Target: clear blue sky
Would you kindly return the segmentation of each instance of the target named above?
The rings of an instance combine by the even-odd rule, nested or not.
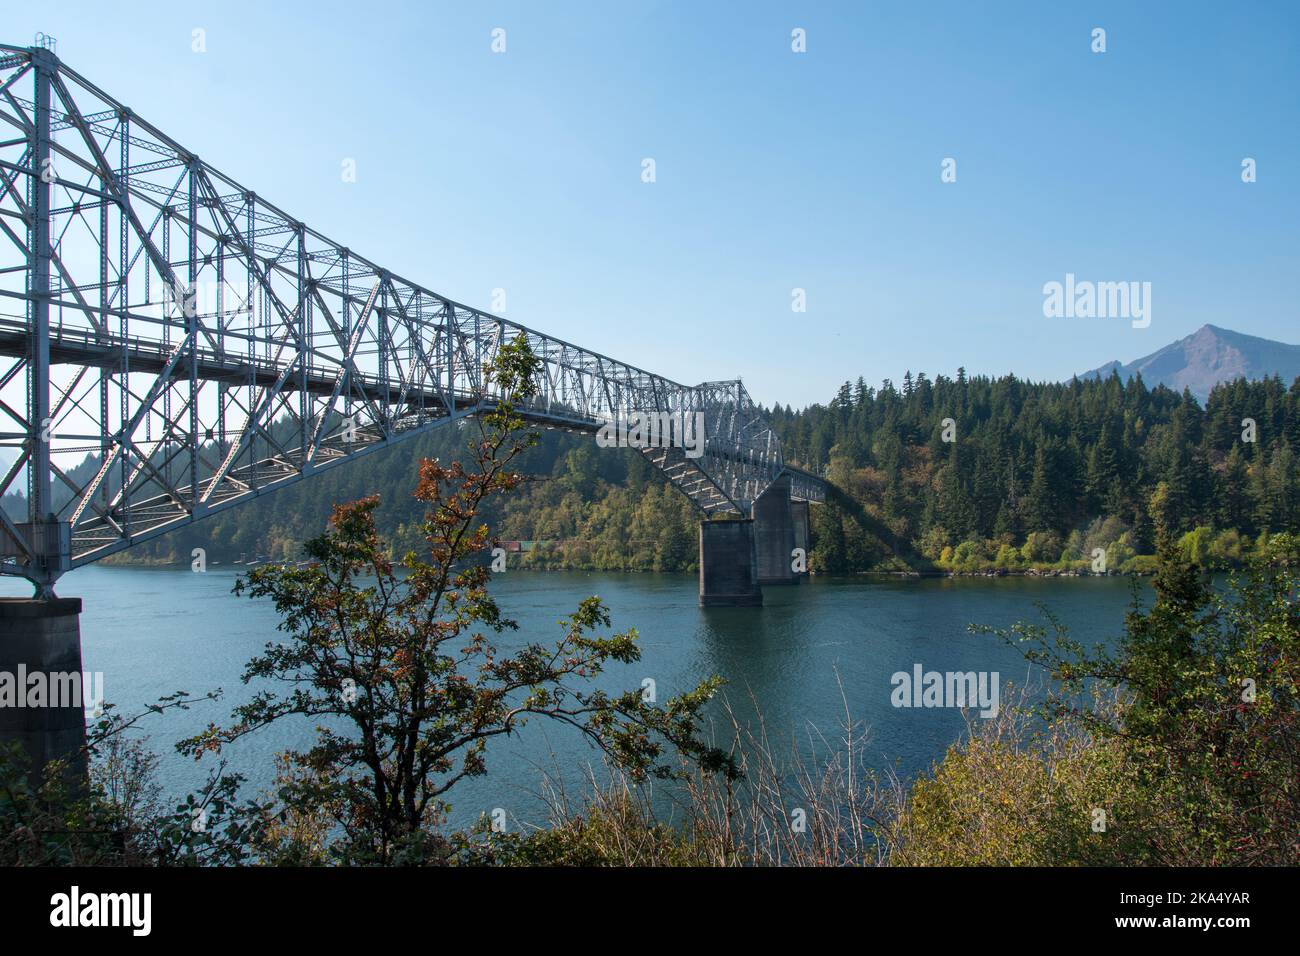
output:
[[[2,42],[29,45],[38,29],[53,34],[67,63],[216,166],[334,239],[434,290],[486,309],[494,288],[506,288],[508,317],[686,382],[741,376],[760,402],[825,402],[845,378],[900,379],[906,369],[1064,378],[1116,358],[1129,361],[1209,323],[1284,341],[1300,342],[1300,4],[1294,3],[850,3],[256,3],[56,2],[7,8]],[[1151,281],[1153,323],[1143,330],[1121,320],[1044,319],[1042,285],[1070,273],[1098,281]],[[791,313],[791,288],[807,289],[808,312]],[[1241,183],[1241,160],[1257,159],[1258,183]],[[1107,29],[1107,53],[1090,52],[1092,28]],[[957,183],[940,183],[940,162],[957,159]],[[808,53],[791,53],[790,31],[806,29]],[[506,29],[507,53],[490,52],[494,27]],[[657,183],[640,181],[644,157],[657,161]],[[191,52],[193,29],[206,29],[206,54]],[[342,182],[343,159],[357,160],[357,183]]]

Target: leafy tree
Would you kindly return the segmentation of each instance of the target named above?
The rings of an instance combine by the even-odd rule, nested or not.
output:
[[[1300,540],[1281,534],[1224,592],[1211,588],[1200,571],[1184,559],[1167,528],[1159,539],[1154,604],[1147,610],[1135,604],[1115,649],[1083,647],[1049,614],[1048,627],[1022,623],[1006,631],[976,628],[1009,639],[1046,670],[1052,687],[1042,713],[1050,726],[1070,728],[1078,748],[1050,757],[1057,765],[1043,768],[1047,777],[1076,775],[1080,764],[1104,769],[1081,783],[1082,792],[1064,815],[1059,794],[1030,797],[1043,809],[1030,813],[1023,840],[1075,848],[1052,862],[1104,862],[1127,865],[1295,865],[1300,862],[1300,673],[1300,608],[1293,598],[1300,584]],[[1090,814],[1099,807],[1109,820],[1104,833],[1090,833]],[[1091,694],[1117,703],[1112,708],[1079,706]]]
[[[599,636],[611,621],[598,598],[586,599],[562,625],[562,635],[554,644],[528,643],[510,652],[498,651],[488,637],[516,629],[488,594],[489,571],[478,558],[492,543],[479,511],[490,498],[517,489],[522,477],[510,467],[537,439],[525,433],[515,407],[531,395],[538,362],[522,338],[503,346],[487,371],[500,397],[495,408],[475,419],[470,467],[424,460],[414,496],[428,508],[420,529],[428,553],[409,552],[396,562],[376,527],[377,495],[335,508],[329,530],[306,544],[310,567],[259,566],[235,590],[274,601],[287,641],[271,644],[245,668],[244,681],[265,680],[274,685],[235,710],[231,727],[214,727],[184,743],[186,751],[198,756],[291,716],[322,721],[310,750],[288,754],[279,794],[288,816],[339,831],[330,855],[347,862],[417,862],[446,860],[453,850],[439,829],[449,807],[447,797],[460,780],[487,772],[488,741],[515,733],[534,718],[574,727],[633,777],[673,775],[683,755],[710,772],[734,773],[729,757],[697,739],[701,709],[721,683],[715,677],[659,708],[643,700],[639,689],[612,696],[589,685],[608,663],[639,660],[635,631]]]

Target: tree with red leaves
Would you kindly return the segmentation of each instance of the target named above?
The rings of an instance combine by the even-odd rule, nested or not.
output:
[[[488,743],[540,718],[570,726],[634,778],[674,776],[688,760],[710,773],[736,774],[729,756],[699,739],[701,709],[722,683],[715,677],[660,707],[644,700],[639,689],[613,696],[590,685],[608,662],[635,662],[640,656],[635,630],[605,635],[610,613],[596,596],[582,601],[554,644],[528,643],[511,653],[499,653],[490,636],[517,629],[487,592],[491,572],[481,559],[493,542],[479,512],[489,498],[510,493],[523,480],[510,466],[538,437],[525,431],[517,408],[532,396],[539,363],[522,337],[503,346],[486,372],[495,400],[472,420],[471,466],[422,461],[415,496],[428,506],[422,528],[429,552],[394,559],[376,529],[377,496],[335,507],[328,531],[306,544],[309,566],[260,566],[237,584],[235,592],[273,601],[289,640],[271,644],[245,668],[244,680],[271,683],[235,711],[231,727],[212,727],[181,745],[196,757],[288,717],[322,720],[310,750],[285,754],[276,820],[291,821],[273,854],[283,860],[394,863],[440,862],[453,852],[441,828],[450,807],[446,797],[458,782],[487,772]],[[316,835],[309,853],[286,832],[303,832]]]

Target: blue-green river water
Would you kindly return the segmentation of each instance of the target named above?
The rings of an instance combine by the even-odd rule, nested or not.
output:
[[[956,708],[908,709],[893,707],[891,675],[922,665],[926,671],[997,671],[1002,682],[1025,683],[1029,668],[1018,652],[992,637],[968,634],[971,622],[999,626],[1039,616],[1034,603],[1043,602],[1086,643],[1114,640],[1131,600],[1129,581],[1120,578],[814,579],[796,587],[766,588],[763,609],[701,609],[693,575],[512,572],[494,576],[493,590],[504,611],[520,623],[519,636],[498,642],[505,648],[518,639],[552,640],[560,634],[557,622],[593,593],[607,602],[617,629],[638,628],[644,658],[637,664],[612,666],[601,681],[608,689],[637,688],[649,677],[661,702],[715,673],[727,679],[726,694],[747,719],[756,703],[777,746],[820,732],[833,741],[846,710],[869,727],[871,762],[910,775],[927,769],[962,733],[965,718]],[[198,786],[207,770],[173,751],[173,741],[228,718],[231,706],[252,693],[240,680],[244,663],[278,635],[273,607],[231,594],[236,568],[148,569],[90,566],[62,578],[59,595],[82,598],[83,666],[104,673],[105,696],[127,714],[177,689],[197,693],[223,687],[224,700],[147,718],[142,725],[162,758],[161,780],[172,793]],[[452,792],[453,824],[463,825],[498,807],[517,820],[539,822],[544,810],[538,796],[544,773],[558,775],[573,792],[580,792],[588,765],[599,765],[598,755],[571,731],[538,725],[490,747],[488,776],[465,781]],[[273,754],[308,742],[312,726],[299,721],[241,741],[228,750],[231,768],[245,775],[250,797],[269,787],[274,775]],[[11,581],[4,592],[26,594]]]

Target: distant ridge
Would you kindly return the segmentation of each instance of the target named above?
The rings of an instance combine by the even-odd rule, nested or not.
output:
[[[1195,332],[1148,355],[1126,364],[1114,361],[1078,376],[1082,379],[1109,376],[1113,369],[1124,382],[1139,373],[1149,388],[1161,383],[1178,392],[1187,387],[1203,404],[1215,384],[1243,377],[1252,381],[1278,375],[1288,387],[1300,373],[1300,345],[1287,344],[1206,324]]]

